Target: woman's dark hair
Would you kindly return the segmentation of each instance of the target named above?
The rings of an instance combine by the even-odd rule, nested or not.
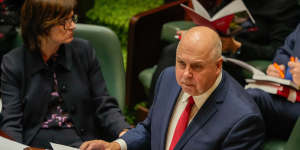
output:
[[[39,50],[41,42],[38,37],[44,36],[48,36],[49,34],[50,28],[64,21],[68,16],[74,9],[76,4],[76,0],[25,0],[25,1],[22,7],[21,14],[21,31],[24,44],[24,46],[30,50]]]

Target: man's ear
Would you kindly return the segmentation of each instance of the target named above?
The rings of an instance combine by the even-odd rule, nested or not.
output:
[[[222,57],[221,57],[217,59],[216,63],[217,73],[220,73],[222,69],[223,59]]]

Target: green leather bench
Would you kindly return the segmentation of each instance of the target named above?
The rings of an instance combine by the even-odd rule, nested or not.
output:
[[[103,75],[106,82],[109,94],[117,98],[119,104],[121,109],[124,110],[125,100],[125,74],[123,60],[122,53],[119,40],[115,33],[107,27],[96,25],[81,24],[77,24],[77,27],[75,31],[75,37],[79,37],[84,39],[89,40],[93,47],[95,48],[97,57],[100,61],[100,63]],[[14,39],[13,43],[16,47],[22,45],[22,40],[20,36],[18,36]]]

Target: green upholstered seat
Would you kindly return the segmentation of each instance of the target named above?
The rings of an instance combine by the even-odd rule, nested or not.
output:
[[[139,73],[139,80],[140,80],[144,87],[145,93],[149,96],[150,87],[151,85],[152,77],[157,67],[157,65],[153,66],[154,67],[144,69],[143,71]]]
[[[100,64],[104,78],[106,82],[109,94],[117,98],[119,104],[121,109],[124,110],[125,96],[125,73],[124,69],[122,53],[119,40],[115,33],[107,27],[96,25],[81,24],[77,24],[77,27],[75,31],[75,37],[79,37],[90,41],[91,45],[95,48],[97,56],[100,61]],[[20,36],[17,36],[13,42],[16,47],[22,45],[22,40]]]
[[[263,150],[284,150],[284,147],[286,143],[286,141],[278,139],[267,139],[264,144]]]
[[[173,37],[175,36],[177,31],[182,30],[187,30],[191,28],[192,27],[196,26],[196,24],[191,21],[171,21],[173,22],[168,22],[164,24],[163,25],[161,35],[161,40],[165,41],[170,43],[175,42],[178,40]]]
[[[299,150],[300,148],[300,117],[299,117],[293,129],[285,146],[284,150]]]
[[[264,144],[263,150],[300,150],[300,119],[299,117],[287,141],[276,139],[267,139]]]
[[[254,66],[258,69],[264,72],[265,73],[269,64],[273,63],[272,62],[267,60],[254,60],[250,61],[247,61],[247,63],[253,66]],[[252,73],[247,70],[243,69],[242,74],[243,77],[246,78],[250,78],[252,77]]]
[[[90,42],[95,49],[100,62],[101,67],[104,78],[106,82],[109,94],[117,98],[119,104],[121,109],[124,110],[125,100],[125,73],[122,54],[120,42],[116,35],[113,31],[106,27],[97,25],[77,24],[77,28],[75,31],[75,37],[79,37],[90,41]]]

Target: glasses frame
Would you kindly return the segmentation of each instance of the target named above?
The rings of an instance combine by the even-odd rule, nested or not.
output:
[[[62,24],[61,22],[61,25],[63,25],[65,30],[66,30],[70,29],[72,22],[75,24],[79,23],[78,22],[78,16],[79,15],[75,14],[71,17],[73,18],[67,19],[65,19]]]

